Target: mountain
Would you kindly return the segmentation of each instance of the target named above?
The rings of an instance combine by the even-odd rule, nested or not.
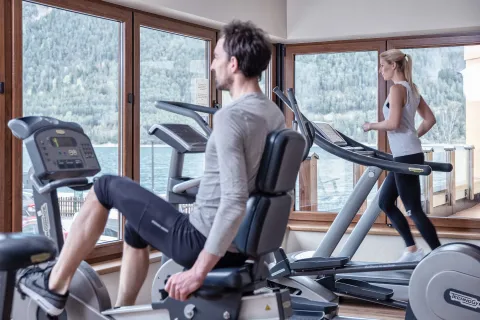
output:
[[[23,8],[23,106],[25,115],[48,115],[80,123],[96,144],[118,143],[120,92],[120,62],[123,58],[120,51],[121,31],[119,22],[25,2]],[[339,130],[355,139],[368,143],[376,143],[376,132],[364,133],[360,127],[366,121],[375,121],[377,117],[377,96],[378,52],[362,52],[314,54],[297,56],[295,68],[296,94],[301,109],[313,120],[330,122]],[[148,128],[155,123],[178,121],[192,123],[179,116],[156,109],[154,103],[158,99],[193,102],[197,79],[207,79],[209,72],[206,62],[209,58],[207,43],[202,40],[142,27],[140,35],[141,65],[140,97],[141,135],[141,144],[156,141],[147,135]],[[422,140],[431,143],[465,143],[465,101],[463,93],[463,79],[459,72],[464,68],[463,47],[404,50],[412,55],[414,66],[414,81],[433,110],[439,122]]]

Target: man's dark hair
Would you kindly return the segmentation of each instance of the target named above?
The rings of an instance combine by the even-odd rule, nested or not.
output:
[[[221,37],[224,37],[224,50],[228,53],[229,59],[233,56],[237,58],[239,70],[241,70],[245,77],[249,78],[256,77],[260,78],[263,71],[267,68],[271,58],[271,44],[265,32],[261,29],[257,27],[251,22],[243,22],[236,20],[234,20],[222,28]]]

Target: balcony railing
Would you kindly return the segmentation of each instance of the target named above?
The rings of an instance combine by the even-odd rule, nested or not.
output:
[[[474,156],[475,148],[471,145],[424,145],[425,161],[447,162],[453,164],[453,169],[450,173],[434,172],[428,176],[421,176],[422,204],[426,214],[443,217],[450,216],[475,205],[475,196],[480,190],[480,179],[475,179]],[[344,160],[338,159],[338,166],[346,166],[345,176],[351,170],[351,175],[352,186],[339,191],[337,187],[337,180],[348,181],[345,177],[334,178],[324,172],[330,168],[322,165],[322,159],[314,152],[303,163],[300,172],[296,190],[296,211],[325,212],[334,212],[339,211],[339,199],[346,199],[365,170],[364,166],[350,163],[347,167]],[[325,191],[326,187],[334,191],[335,197],[329,197]],[[368,201],[367,199],[360,209],[360,213],[367,208]],[[401,210],[405,211],[399,198],[397,204]],[[330,161],[329,166],[333,166]],[[319,170],[324,170],[322,174]],[[373,190],[371,194],[377,192]]]

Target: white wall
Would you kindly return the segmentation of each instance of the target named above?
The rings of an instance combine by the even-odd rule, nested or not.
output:
[[[428,34],[461,31],[480,30],[480,0],[403,0],[399,2],[392,2],[380,0],[236,0],[106,0],[105,1],[190,22],[215,28],[219,28],[226,23],[235,18],[252,21],[269,33],[273,40],[290,43],[295,42],[338,40],[407,35]]]
[[[396,1],[374,0],[287,0],[287,36],[288,42],[309,41],[318,41],[365,38],[401,35],[413,35],[476,29],[480,31],[480,0],[406,0]]]
[[[286,0],[226,0],[124,0],[106,0],[106,1],[148,12],[155,13],[215,28],[219,28],[233,19],[250,20],[262,28],[272,36],[272,39],[284,39],[286,36]]]

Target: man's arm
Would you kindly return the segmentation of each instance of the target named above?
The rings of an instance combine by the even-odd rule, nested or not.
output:
[[[244,216],[248,194],[248,182],[243,139],[244,130],[241,126],[249,125],[239,112],[235,110],[229,110],[225,112],[219,111],[215,116],[215,141],[219,164],[221,195],[220,204],[204,248],[190,270],[172,275],[167,282],[165,289],[173,299],[185,301],[189,295],[201,286],[206,276],[224,255],[235,237]]]

